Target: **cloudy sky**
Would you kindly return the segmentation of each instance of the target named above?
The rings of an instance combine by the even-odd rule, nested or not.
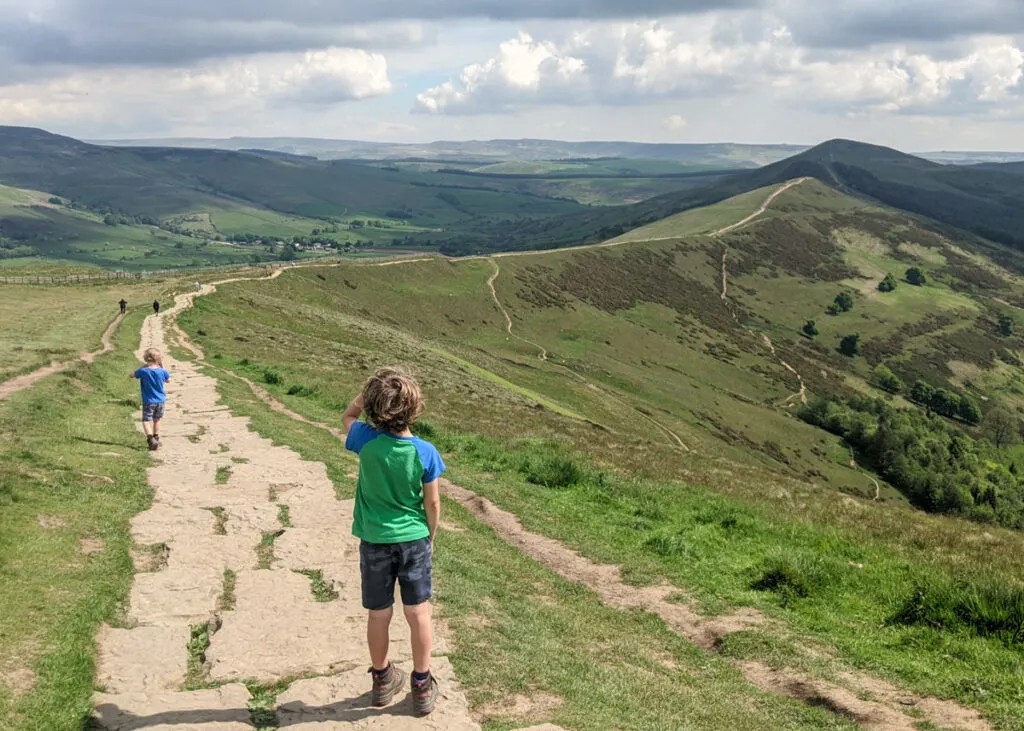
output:
[[[1024,150],[1024,0],[305,0],[0,0],[0,124],[31,125],[86,138],[177,136],[300,136],[409,141],[530,137],[688,142],[727,141],[813,143],[839,135],[911,149]]]

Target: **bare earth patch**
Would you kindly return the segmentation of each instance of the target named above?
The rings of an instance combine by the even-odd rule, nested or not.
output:
[[[79,542],[79,549],[82,554],[89,556],[97,555],[105,550],[105,545],[104,540],[92,538],[81,538]]]
[[[37,681],[37,677],[34,671],[26,667],[17,666],[12,668],[5,668],[0,676],[3,684],[11,691],[12,696],[16,699],[23,696],[32,690]]]
[[[38,520],[39,526],[45,529],[55,529],[67,527],[67,523],[61,518],[54,516],[39,515]]]
[[[561,706],[565,702],[562,698],[548,693],[540,692],[535,692],[528,695],[521,694],[483,705],[479,710],[480,715],[487,719],[494,718],[521,718],[530,721],[541,721],[553,710]]]

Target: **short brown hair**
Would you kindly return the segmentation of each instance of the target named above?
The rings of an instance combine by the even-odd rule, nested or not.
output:
[[[157,363],[162,359],[162,354],[160,350],[155,348],[148,348],[144,353],[143,358],[146,363]]]
[[[419,384],[404,370],[394,367],[383,367],[368,381],[363,390],[363,402],[364,410],[372,424],[385,431],[393,433],[401,433],[411,426],[424,409],[424,402]]]

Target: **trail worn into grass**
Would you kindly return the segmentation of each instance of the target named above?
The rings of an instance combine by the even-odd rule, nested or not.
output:
[[[788,182],[781,186],[770,195],[758,210],[741,221],[713,232],[710,238],[718,238],[751,222],[763,215],[777,198],[788,190],[805,182],[809,178],[802,178]],[[773,343],[767,335],[762,332],[761,337],[775,359],[798,380],[800,387],[799,391],[786,399],[782,405],[788,405],[798,398],[806,406],[808,402],[807,389],[801,374],[779,356]],[[722,257],[721,284],[721,299],[728,304],[728,280],[727,259],[728,249],[724,249]],[[730,308],[733,318],[738,321],[735,312]]]
[[[46,377],[65,370],[77,362],[91,363],[100,355],[110,352],[113,348],[111,338],[125,315],[119,314],[108,326],[101,337],[101,348],[94,351],[82,351],[76,360],[55,362],[37,369],[31,372],[0,383],[0,400],[6,399],[13,394],[26,389]]]
[[[649,422],[658,430],[668,437],[670,446],[677,447],[688,452],[689,448],[676,433],[648,414],[618,397],[609,390],[591,382],[575,371],[565,366],[550,361],[548,351],[538,344],[514,334],[512,320],[509,314],[500,301],[494,284],[500,274],[500,267],[497,262],[492,260],[495,270],[487,282],[494,302],[505,318],[507,323],[507,331],[509,335],[540,350],[539,356],[541,360],[549,363],[555,368],[567,374],[587,387],[599,393],[607,400],[615,403]]]
[[[623,610],[640,609],[656,613],[673,630],[706,650],[715,651],[725,634],[764,625],[767,619],[754,609],[741,609],[731,614],[715,617],[703,617],[690,605],[670,600],[677,591],[673,586],[637,587],[623,581],[618,567],[596,564],[552,539],[526,531],[516,516],[499,508],[486,498],[442,480],[443,491],[494,529],[500,537],[566,579],[592,589],[605,604]],[[826,708],[867,728],[879,731],[914,731],[922,718],[940,727],[970,731],[990,731],[991,727],[977,712],[954,702],[919,696],[902,691],[889,683],[861,673],[843,673],[841,685],[810,677],[790,669],[777,669],[757,661],[742,661],[737,663],[746,680],[762,690]],[[911,717],[905,711],[913,708],[921,718]]]
[[[304,461],[291,449],[279,446],[249,430],[248,419],[233,416],[219,401],[216,382],[191,363],[167,358],[164,364],[172,373],[163,442],[147,477],[154,491],[152,507],[132,520],[132,537],[140,547],[161,546],[167,559],[136,575],[121,627],[104,627],[99,634],[96,710],[97,724],[103,729],[180,728],[228,731],[280,725],[300,731],[365,728],[478,730],[443,652],[443,636],[433,668],[443,692],[433,716],[416,720],[407,692],[386,709],[371,709],[358,564],[358,540],[349,535],[354,501],[339,501],[324,464]],[[166,348],[166,330],[195,297],[216,290],[209,284],[200,291],[178,296],[173,309],[145,321],[141,347]],[[398,617],[392,628],[392,657],[410,670],[409,627]],[[318,594],[310,575],[323,582]]]

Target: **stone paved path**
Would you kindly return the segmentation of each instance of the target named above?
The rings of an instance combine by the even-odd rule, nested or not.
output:
[[[164,358],[172,376],[161,452],[157,452],[148,479],[155,493],[152,507],[132,520],[132,535],[139,547],[160,547],[139,555],[160,558],[135,576],[123,628],[103,627],[98,638],[96,716],[102,729],[235,731],[252,728],[246,681],[267,684],[293,680],[277,698],[277,724],[293,731],[330,731],[336,729],[477,729],[445,656],[442,634],[433,667],[444,693],[434,714],[426,719],[413,718],[407,693],[386,709],[370,709],[363,613],[359,598],[358,542],[350,535],[353,501],[339,501],[323,464],[304,461],[291,449],[276,446],[248,429],[247,419],[236,417],[218,401],[216,382],[187,363]],[[191,676],[212,689],[186,692],[191,629],[209,622],[214,629],[203,663]],[[164,347],[164,331],[177,312],[191,303],[194,293],[178,297],[175,308],[145,322],[141,347]],[[397,663],[411,670],[407,627],[397,612],[392,635],[393,657]],[[339,596],[331,601],[317,601],[310,577],[299,571],[318,571]]]

